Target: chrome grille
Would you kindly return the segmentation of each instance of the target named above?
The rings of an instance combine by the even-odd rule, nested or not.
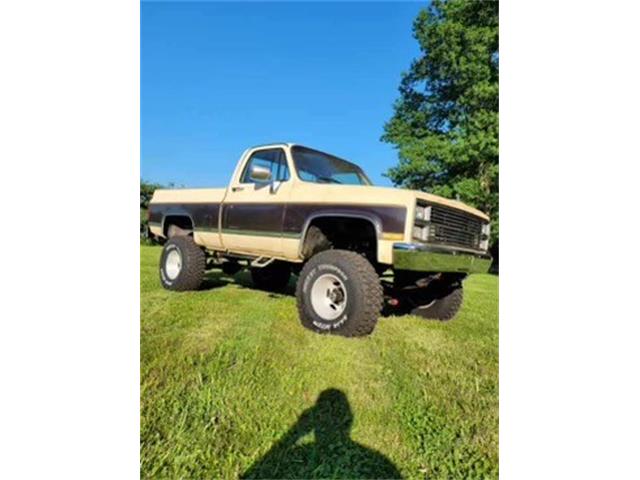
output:
[[[430,207],[430,214],[429,219],[424,221],[416,219],[416,225],[425,228],[419,240],[424,241],[430,244],[466,248],[480,251],[483,238],[483,226],[486,222],[481,219],[463,211],[441,205],[419,202],[417,206]]]

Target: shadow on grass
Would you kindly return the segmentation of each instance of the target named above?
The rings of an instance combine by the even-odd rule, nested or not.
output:
[[[306,479],[325,478],[401,478],[400,473],[391,461],[379,452],[354,442],[349,435],[353,420],[353,415],[347,397],[342,391],[335,389],[327,389],[320,394],[315,405],[301,414],[297,421],[281,439],[277,441],[265,455],[251,466],[241,477],[248,479],[302,478]],[[301,438],[314,432],[315,440],[311,443],[296,444]]]
[[[223,287],[230,284],[238,285],[239,287],[253,290],[266,291],[270,293],[269,297],[278,298],[285,296],[295,296],[295,282],[297,277],[293,276],[284,290],[280,291],[274,291],[262,289],[255,286],[252,281],[250,272],[246,271],[242,271],[231,276],[219,271],[212,271],[207,273],[200,287],[200,290],[210,290]]]

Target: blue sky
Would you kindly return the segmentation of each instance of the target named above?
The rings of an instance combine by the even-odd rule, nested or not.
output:
[[[380,142],[384,122],[391,116],[401,76],[420,51],[411,33],[412,21],[425,3],[189,3],[142,2],[141,7],[141,177],[145,180],[189,186],[225,186],[240,154],[247,146],[278,141],[293,141],[324,150],[355,162],[362,166],[376,185],[391,185],[383,173],[397,162],[396,152],[390,145]]]

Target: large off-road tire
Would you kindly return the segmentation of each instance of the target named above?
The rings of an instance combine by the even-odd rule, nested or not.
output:
[[[462,283],[451,283],[453,284],[439,286],[432,291],[424,294],[417,292],[408,299],[412,305],[410,313],[423,318],[444,321],[448,321],[453,319],[461,308],[463,300],[463,288]]]
[[[253,283],[258,289],[270,291],[282,291],[287,287],[291,274],[291,268],[288,263],[280,261],[275,261],[270,264],[261,268],[251,268],[251,275]]]
[[[163,287],[170,290],[179,291],[195,290],[199,288],[204,276],[206,260],[203,250],[196,244],[191,236],[177,236],[170,239],[165,243],[160,260],[160,279]]]
[[[374,329],[383,304],[383,290],[378,276],[374,268],[366,258],[354,252],[343,250],[327,250],[314,255],[306,264],[300,274],[297,285],[296,294],[298,311],[301,322],[304,327],[319,333],[329,333],[349,337],[369,335]]]

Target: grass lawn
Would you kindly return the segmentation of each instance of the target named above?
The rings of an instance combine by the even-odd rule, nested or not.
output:
[[[489,275],[472,275],[465,283],[465,300],[459,316],[449,323],[431,322],[410,316],[381,318],[372,336],[356,339],[317,335],[302,328],[296,315],[295,297],[253,290],[247,272],[232,277],[211,273],[201,291],[180,293],[162,290],[158,277],[159,247],[141,246],[141,478],[363,478],[367,477],[442,478],[496,478],[498,474],[498,277]]]

